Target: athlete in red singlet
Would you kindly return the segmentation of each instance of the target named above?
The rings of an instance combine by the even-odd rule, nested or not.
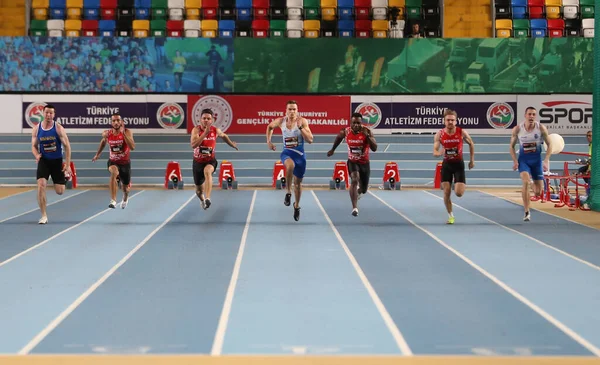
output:
[[[210,207],[211,203],[210,199],[212,188],[212,175],[216,170],[218,163],[215,157],[216,138],[219,137],[234,149],[238,150],[236,143],[231,141],[227,135],[218,128],[212,125],[214,121],[214,113],[209,109],[204,109],[201,113],[201,122],[191,131],[191,146],[193,149],[193,171],[194,181],[196,188],[196,194],[201,202],[201,207],[206,210]]]
[[[109,144],[109,159],[107,162],[108,169],[111,174],[109,181],[109,187],[111,198],[109,208],[116,208],[117,183],[117,179],[121,181],[123,192],[123,199],[121,203],[121,208],[125,209],[127,205],[131,179],[130,151],[135,150],[135,144],[131,130],[125,128],[120,114],[116,113],[111,116],[112,122],[112,129],[102,132],[102,139],[97,153],[92,160],[95,162],[100,156],[106,144]]]
[[[446,110],[444,114],[445,127],[437,132],[434,139],[434,144],[433,155],[437,157],[444,156],[443,160],[441,174],[441,185],[444,191],[444,201],[449,217],[447,223],[452,225],[455,220],[452,210],[451,193],[451,185],[454,179],[454,189],[456,197],[461,197],[464,193],[466,180],[463,156],[463,143],[467,143],[470,147],[470,156],[469,169],[474,168],[474,144],[468,133],[462,128],[456,127],[457,119],[457,113],[452,110]],[[443,151],[439,149],[443,146]]]
[[[374,152],[377,150],[377,145],[370,129],[362,125],[362,114],[353,112],[350,123],[351,126],[342,129],[336,137],[332,148],[327,154],[328,157],[332,156],[335,150],[345,138],[348,148],[348,159],[347,163],[351,181],[350,190],[349,192],[353,209],[351,214],[356,217],[358,214],[357,202],[361,194],[366,194],[368,187],[370,176],[370,171],[369,148]],[[360,182],[360,190],[359,187],[359,180]]]

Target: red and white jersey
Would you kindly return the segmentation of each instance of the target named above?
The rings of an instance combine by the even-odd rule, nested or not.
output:
[[[456,126],[454,134],[450,135],[446,132],[445,128],[441,129],[440,140],[441,144],[445,150],[444,156],[444,160],[451,161],[463,161],[463,146],[462,129]]]
[[[125,164],[130,163],[130,149],[125,141],[123,132],[119,132],[118,134],[114,134],[114,130],[108,130],[107,142],[109,146],[109,160],[117,164]]]
[[[361,164],[369,162],[369,145],[367,137],[364,133],[360,132],[357,134],[353,132],[351,127],[346,127],[346,141],[348,148],[348,159],[353,162]]]
[[[206,162],[210,161],[214,159],[215,153],[217,133],[217,128],[213,126],[210,126],[209,132],[199,146],[194,149],[194,160],[198,162]],[[198,126],[198,132],[200,136],[204,131],[201,126]]]

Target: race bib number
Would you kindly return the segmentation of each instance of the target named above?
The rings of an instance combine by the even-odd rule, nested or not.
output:
[[[57,151],[57,147],[56,142],[51,142],[51,143],[44,145],[43,146],[44,152],[49,153],[55,152]]]
[[[356,147],[351,147],[350,151],[353,156],[358,157],[362,156],[363,153],[362,148]]]
[[[533,153],[537,151],[537,145],[535,142],[531,142],[529,143],[524,143],[523,145],[523,149],[524,153]]]
[[[454,157],[458,155],[458,148],[449,148],[445,150],[445,152],[446,156],[450,157]]]
[[[201,147],[200,150],[200,154],[204,156],[208,156],[212,155],[212,153],[213,149],[210,147]]]
[[[286,148],[293,148],[298,146],[298,138],[296,137],[287,137],[286,139],[285,137],[284,143]]]
[[[121,153],[123,149],[122,150],[122,146],[120,146],[116,145],[118,146],[113,146],[111,147],[111,151],[114,153]]]

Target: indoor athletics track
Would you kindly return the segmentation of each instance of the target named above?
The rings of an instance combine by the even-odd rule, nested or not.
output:
[[[39,212],[33,190],[0,199],[0,347],[0,364],[81,364],[85,357],[71,355],[114,354],[164,355],[138,359],[118,356],[92,356],[88,364],[300,364],[508,364],[507,355],[519,363],[593,363],[600,355],[600,235],[596,229],[535,210],[531,222],[522,222],[523,207],[481,191],[469,190],[461,200],[454,197],[456,224],[448,226],[440,190],[383,191],[373,187],[359,202],[360,215],[352,218],[348,191],[304,190],[300,222],[293,221],[293,207],[284,207],[282,190],[213,190],[212,207],[203,211],[192,190],[135,190],[126,209],[107,209],[108,191],[77,188],[60,196],[48,191],[48,225],[38,225]]]

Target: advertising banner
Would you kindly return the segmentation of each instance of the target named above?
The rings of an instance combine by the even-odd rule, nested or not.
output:
[[[374,129],[378,132],[385,130],[392,132],[433,132],[444,127],[443,113],[447,109],[451,109],[457,112],[458,116],[457,126],[470,130],[475,130],[481,133],[505,133],[516,124],[516,114],[517,104],[515,96],[499,97],[465,96],[459,97],[454,96],[433,98],[427,97],[379,97],[375,98],[361,97],[352,97],[352,112],[357,112],[363,115],[364,125]]]
[[[95,97],[84,99],[85,95],[73,96],[63,96],[25,95],[22,104],[23,117],[22,122],[23,129],[30,129],[43,120],[43,112],[45,105],[51,104],[55,107],[56,113],[55,121],[59,123],[70,131],[88,132],[94,130],[111,128],[111,117],[113,113],[120,113],[126,128],[139,131],[181,131],[178,133],[185,133],[185,117],[186,103],[171,101],[159,101],[157,95],[151,98],[144,96],[113,96]]]
[[[531,107],[537,108],[538,120],[547,127],[549,133],[584,135],[587,131],[592,129],[593,113],[593,97],[591,94],[569,95],[520,95],[518,98],[518,116],[524,116],[526,108]]]
[[[297,101],[299,114],[308,120],[310,128],[313,134],[336,134],[344,127],[348,125],[350,114],[350,96],[299,96],[281,95],[271,96],[245,95],[227,96],[205,95],[189,95],[187,103],[188,107],[188,116],[187,129],[189,133],[200,120],[202,110],[207,108],[212,110],[216,117],[215,125],[223,131],[229,134],[265,134],[267,125],[275,119],[285,116],[287,101],[292,100]],[[282,134],[278,128],[273,134]]]

